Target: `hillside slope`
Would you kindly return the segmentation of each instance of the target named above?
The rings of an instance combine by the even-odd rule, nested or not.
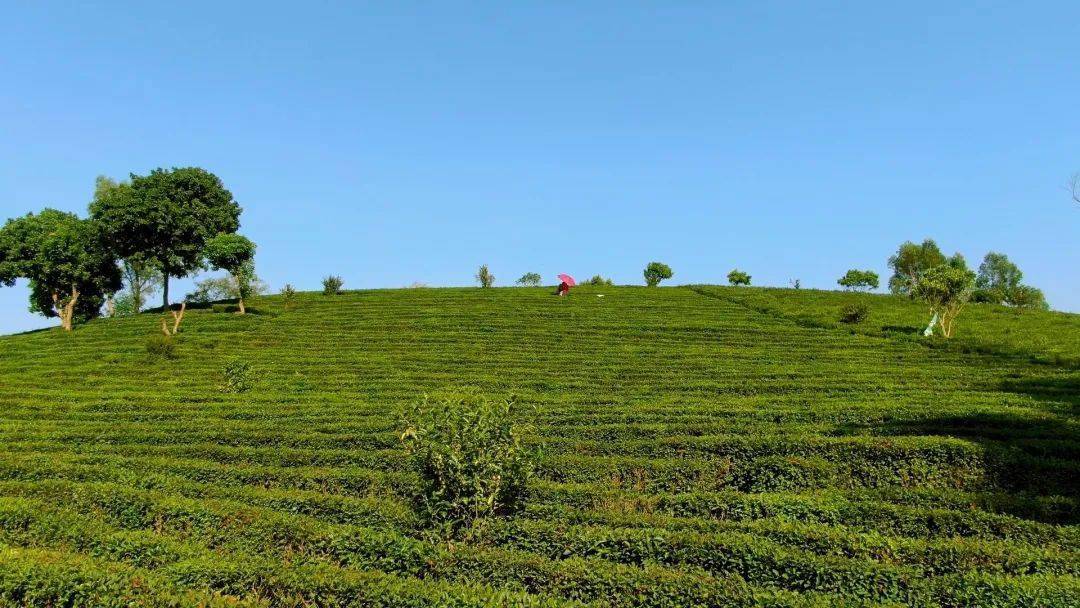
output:
[[[1073,605],[1080,592],[1080,395],[1080,371],[1071,365],[1077,316],[1071,314],[1025,357],[1023,341],[992,348],[930,348],[908,336],[807,322],[813,291],[700,288],[580,288],[559,299],[545,289],[423,289],[350,292],[334,298],[305,292],[288,312],[274,296],[252,303],[263,315],[191,310],[184,323],[176,361],[150,360],[143,345],[159,323],[157,315],[94,322],[73,333],[43,331],[0,339],[0,600],[35,605],[64,601],[121,605],[123,597],[173,606],[238,600],[253,605],[300,605],[319,597],[324,605],[559,605],[577,602],[619,606],[738,605]],[[398,445],[397,408],[429,391],[470,386],[496,397],[514,394],[538,409],[531,419],[545,451],[525,514],[491,524],[453,546],[425,542],[407,500],[413,483]],[[243,395],[220,392],[223,365],[237,358],[251,365],[255,386]],[[994,338],[973,315],[961,317],[959,331]],[[899,314],[886,298],[872,312],[880,319]],[[1046,325],[1027,316],[1014,319],[1036,334]]]

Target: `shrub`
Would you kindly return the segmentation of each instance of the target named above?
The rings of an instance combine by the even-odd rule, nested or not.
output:
[[[485,264],[480,266],[476,275],[475,278],[482,288],[488,288],[492,287],[495,281],[495,276],[490,271],[487,265]]]
[[[667,265],[660,262],[650,262],[644,271],[644,278],[648,286],[657,286],[661,280],[668,279],[673,276],[673,270]]]
[[[341,293],[341,290],[344,283],[342,277],[335,275],[329,275],[322,280],[323,291],[323,295],[337,295]]]
[[[280,292],[283,302],[283,306],[285,310],[289,310],[294,303],[296,292],[293,285],[286,283]]]
[[[222,370],[224,381],[220,388],[221,392],[228,393],[242,393],[251,389],[254,380],[252,370],[249,363],[240,359],[233,359],[226,363]]]
[[[146,339],[145,347],[146,351],[151,358],[170,360],[176,358],[176,343],[172,336],[164,335],[153,335]]]
[[[730,284],[734,286],[739,285],[751,285],[751,275],[737,269],[734,269],[728,273],[727,278]]]
[[[529,272],[522,275],[515,283],[521,286],[530,286],[534,287],[541,285],[542,278],[539,273]]]
[[[849,324],[856,324],[861,323],[867,319],[869,315],[869,308],[865,303],[850,303],[842,307],[839,318],[841,322]]]
[[[451,532],[482,518],[512,513],[523,505],[528,480],[533,475],[536,453],[523,445],[520,430],[512,424],[512,415],[516,408],[516,400],[493,401],[471,394],[432,398],[427,396],[405,413],[401,440],[410,463],[421,478],[417,502],[423,518],[433,525]]]
[[[613,286],[613,281],[598,274],[595,275],[586,282],[587,285],[600,286]]]

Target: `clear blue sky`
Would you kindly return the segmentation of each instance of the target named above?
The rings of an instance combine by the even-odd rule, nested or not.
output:
[[[0,40],[0,220],[49,206],[85,212],[96,174],[120,177],[162,166],[200,165],[218,174],[245,208],[241,231],[259,243],[258,269],[275,291],[285,282],[314,290],[325,273],[341,274],[349,288],[470,284],[477,265],[487,262],[503,286],[527,271],[610,276],[620,283],[641,283],[644,264],[659,259],[675,268],[675,283],[720,282],[733,266],[751,272],[755,284],[831,287],[849,267],[870,267],[886,275],[886,259],[902,240],[934,237],[948,253],[960,250],[974,265],[990,249],[1006,252],[1057,309],[1080,311],[1080,206],[1069,201],[1062,184],[1080,167],[1080,2],[882,3],[708,2],[414,3],[63,3],[6,1]],[[56,324],[26,312],[27,288],[0,288],[0,333]],[[190,291],[190,281],[176,281],[174,294]]]

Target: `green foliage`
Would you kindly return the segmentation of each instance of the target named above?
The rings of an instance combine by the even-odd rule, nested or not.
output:
[[[606,286],[608,287],[613,286],[613,281],[598,274],[590,278],[585,284],[595,286]]]
[[[987,306],[965,308],[963,332],[949,341],[921,339],[928,306],[906,298],[834,291],[700,286],[693,289],[602,288],[606,296],[555,300],[543,289],[356,290],[329,299],[299,294],[304,313],[237,319],[189,307],[176,361],[149,365],[141,349],[157,315],[91,322],[72,337],[42,331],[0,339],[0,604],[44,606],[300,606],[742,606],[1070,606],[1080,590],[1076,430],[1073,418],[1080,347],[1080,315]],[[437,391],[451,383],[482,387],[485,395],[516,390],[537,412],[511,419],[530,426],[519,442],[528,452],[543,444],[516,517],[491,517],[441,539],[413,503],[423,483],[401,445],[398,412],[417,391]],[[252,391],[222,394],[222,365],[236,357],[258,372]],[[840,324],[836,312],[846,302],[866,303],[872,315],[856,326]],[[276,293],[265,304],[280,311]]]
[[[225,270],[230,273],[231,283],[231,289],[238,300],[241,314],[245,312],[244,300],[265,290],[265,286],[260,285],[254,269],[254,256],[256,247],[254,243],[245,237],[237,234],[219,234],[208,241],[206,246],[205,255],[212,268]]]
[[[280,293],[284,309],[287,310],[291,309],[294,304],[296,296],[296,292],[294,288],[291,284],[287,283],[281,289]]]
[[[922,272],[911,287],[911,295],[915,298],[923,301],[928,304],[932,312],[940,317],[940,327],[944,337],[949,338],[953,333],[953,322],[969,299],[975,282],[975,273],[961,266],[941,265]]]
[[[516,282],[517,285],[522,286],[528,286],[533,287],[540,286],[542,279],[541,275],[539,273],[531,272],[527,272],[520,277]]]
[[[106,296],[120,289],[120,277],[115,258],[104,238],[98,224],[89,220],[80,219],[73,214],[45,208],[40,214],[29,214],[20,218],[8,220],[0,230],[0,285],[12,286],[17,278],[29,278],[31,290],[30,310],[48,317],[60,317],[64,328],[70,330],[75,321],[90,319],[99,315]]]
[[[849,269],[846,274],[837,281],[838,284],[849,290],[872,290],[879,288],[879,274],[870,270],[865,270]]]
[[[426,396],[405,414],[401,440],[413,468],[420,477],[420,486],[417,500],[423,517],[433,524],[455,530],[479,519],[512,513],[523,506],[529,478],[533,475],[534,453],[522,444],[521,432],[513,423],[512,415],[516,408],[516,400],[494,401],[471,394],[433,398]]]
[[[322,283],[323,291],[323,295],[340,295],[344,282],[340,276],[334,275],[330,275],[323,278]]]
[[[201,268],[206,243],[218,234],[235,232],[239,227],[240,207],[216,175],[197,167],[156,169],[146,176],[132,175],[130,184],[120,184],[115,187],[99,188],[90,206],[91,215],[106,231],[108,241],[121,257],[139,256],[161,271],[163,278],[163,306],[168,306],[168,278],[184,276]]]
[[[847,304],[841,308],[839,319],[842,323],[853,324],[863,323],[869,316],[869,308],[865,303],[857,302]]]
[[[650,262],[644,270],[644,277],[647,285],[651,287],[657,286],[662,280],[669,279],[673,276],[673,270],[667,265],[660,262]]]
[[[475,280],[479,283],[482,288],[489,288],[493,286],[495,281],[495,276],[490,271],[487,265],[484,264],[479,267],[477,274],[475,276]]]
[[[171,360],[177,358],[177,347],[175,337],[160,334],[154,334],[147,338],[144,345],[147,353],[151,358],[156,359]]]
[[[894,271],[889,281],[889,289],[893,294],[902,295],[910,295],[914,285],[919,275],[929,269],[946,263],[946,258],[934,240],[926,239],[920,244],[916,244],[910,241],[901,244],[896,254],[889,258],[888,265]]]
[[[243,359],[237,358],[233,358],[226,363],[222,368],[223,383],[220,387],[220,391],[224,393],[243,393],[249,391],[253,386],[255,379],[251,364]]]
[[[744,285],[751,285],[751,277],[749,274],[734,268],[733,270],[728,273],[727,277],[729,284],[733,286]]]
[[[1018,309],[1027,310],[1049,310],[1049,306],[1042,291],[1040,289],[1026,285],[1018,285],[1010,290],[1007,298],[1006,303]]]

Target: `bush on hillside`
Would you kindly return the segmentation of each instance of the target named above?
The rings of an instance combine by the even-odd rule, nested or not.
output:
[[[238,358],[230,360],[222,367],[223,383],[220,387],[221,392],[228,393],[241,393],[246,392],[251,389],[254,381],[254,377],[250,363]]]
[[[535,287],[541,285],[542,278],[539,273],[531,272],[527,272],[520,277],[516,282],[517,285],[522,286],[528,286]]]
[[[281,297],[282,295],[283,307],[285,310],[289,310],[295,302],[296,292],[293,285],[286,283],[280,292]]]
[[[839,319],[842,323],[853,324],[863,323],[869,316],[869,307],[863,303],[849,303],[841,308]]]
[[[344,283],[343,279],[339,276],[335,275],[329,275],[322,280],[323,291],[323,295],[336,295],[340,294]]]
[[[613,286],[613,281],[598,274],[595,275],[586,282],[587,285],[598,286]]]
[[[453,532],[479,519],[512,513],[523,505],[528,481],[533,474],[536,452],[523,446],[520,429],[511,422],[517,405],[515,400],[492,401],[472,394],[436,398],[426,397],[407,411],[404,417],[401,441],[412,466],[420,477],[420,485],[417,503],[425,520],[447,532]]]
[[[171,360],[176,358],[176,343],[173,337],[168,335],[152,335],[146,340],[145,347],[147,353],[153,359]]]
[[[475,278],[482,288],[488,288],[492,287],[495,281],[495,276],[490,271],[487,265],[483,264],[479,268]]]
[[[734,286],[741,285],[751,285],[751,276],[747,273],[734,268],[727,276],[729,283]]]

